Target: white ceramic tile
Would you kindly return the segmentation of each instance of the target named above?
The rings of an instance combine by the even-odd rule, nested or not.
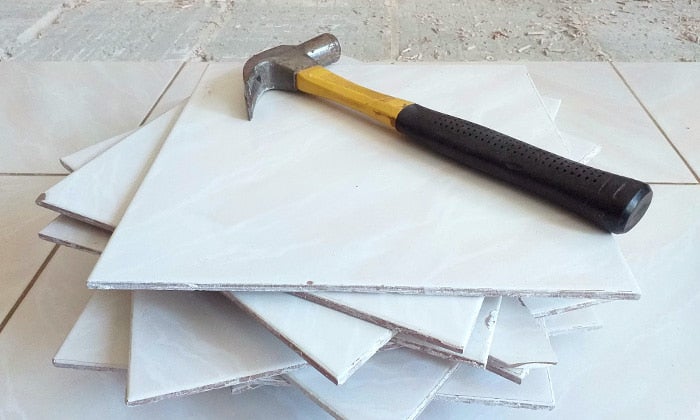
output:
[[[136,130],[131,130],[111,137],[72,153],[59,159],[64,168],[71,172],[75,171],[83,166],[134,132]]]
[[[408,349],[399,349],[378,354],[342,386],[336,386],[328,382],[317,372],[310,368],[301,369],[286,375],[289,380],[336,418],[347,419],[383,419],[387,418],[402,419],[411,419],[416,417],[432,399],[435,393],[456,366],[454,363],[424,355]]]
[[[374,326],[366,322],[319,306],[290,295],[275,293],[265,294],[262,300],[246,301],[246,294],[240,299],[249,303],[257,316],[273,331],[281,336],[284,341],[288,342],[306,358],[325,372],[335,381],[344,381],[353,372],[394,334],[390,330]],[[58,226],[48,225],[56,234],[49,232],[47,236],[61,243],[65,243],[80,249],[89,250],[101,247],[90,245],[99,240],[92,231],[97,229],[80,222],[73,222],[68,218],[69,224]],[[198,371],[203,377],[195,378],[201,382],[211,381],[212,386],[220,386],[221,378],[216,375],[207,380],[206,372]],[[290,319],[276,316],[274,312],[278,311],[281,305],[283,311],[294,310],[296,318]],[[309,335],[307,331],[295,329],[297,322],[305,326],[314,324],[313,334]],[[174,378],[171,387],[184,386],[192,381],[176,382]],[[301,308],[306,308],[305,320],[299,320]],[[318,341],[318,336],[328,337],[328,342]],[[235,381],[238,377],[231,377],[228,382]],[[353,337],[349,344],[347,337]],[[172,340],[179,341],[176,336]],[[199,387],[205,386],[200,383]]]
[[[304,365],[304,361],[256,321],[219,293],[194,292],[135,291],[133,297],[130,361],[126,403],[133,405],[157,401],[164,398],[191,394],[219,388],[264,376],[274,376]]]
[[[128,181],[142,178],[179,115],[183,105],[179,105],[162,115],[113,146],[50,188],[36,200],[38,204],[101,228],[111,230],[118,224],[131,198],[140,184]]]
[[[558,298],[553,298],[549,297],[545,298],[541,297],[522,297],[520,299],[526,306],[534,317],[541,317],[570,311],[588,307],[602,302],[594,299]]]
[[[520,385],[491,374],[484,370],[467,366],[460,366],[445,382],[436,395],[436,399],[461,403],[476,403],[532,409],[553,409],[555,405],[553,389],[548,369],[534,369]]]
[[[101,370],[127,369],[129,361],[131,291],[100,291],[93,294],[53,359],[54,365],[58,367],[77,368],[83,368]]]
[[[487,363],[486,370],[497,375],[514,383],[520,385],[525,377],[529,375],[531,369],[527,367],[508,367],[500,365],[488,364]]]
[[[252,314],[272,332],[291,347],[320,372],[336,384],[342,384],[386,343],[393,337],[392,331],[288,294],[280,293],[236,292],[224,293]]]
[[[628,84],[688,163],[693,169],[696,174],[700,174],[700,147],[698,147],[698,138],[700,138],[700,121],[697,110],[700,106],[700,63],[614,63]]]
[[[487,363],[507,367],[521,367],[525,365],[542,365],[557,364],[557,359],[545,330],[535,319],[524,305],[518,299],[512,298],[504,298],[498,314],[498,320],[489,354],[489,359]]]
[[[550,413],[530,413],[519,410],[464,405],[444,407],[440,404],[432,404],[425,413],[425,419],[497,418],[504,419],[618,418],[666,418],[671,412],[674,417],[697,418],[698,406],[696,382],[700,370],[696,361],[700,337],[692,332],[697,329],[698,295],[697,280],[700,276],[700,214],[700,185],[678,186],[659,185],[655,187],[655,198],[644,220],[630,233],[619,238],[623,250],[638,278],[644,296],[639,302],[617,302],[596,307],[596,311],[605,324],[604,328],[584,334],[569,334],[551,338],[560,363],[551,372],[557,400],[557,409]]]
[[[693,182],[694,178],[613,69],[608,63],[528,63],[527,68],[539,91],[544,95],[563,99],[557,118],[557,126],[565,137],[571,139],[581,138],[599,144],[602,150],[589,162],[591,166],[647,181],[664,182]]]
[[[633,280],[612,238],[567,213],[417,149],[393,133],[312,98],[281,93],[267,93],[252,122],[246,122],[237,66],[212,64],[162,150],[91,277],[90,287],[315,291],[388,290],[416,293],[515,294],[545,294],[633,298],[638,296]],[[539,99],[524,71],[518,67],[402,66],[399,73],[394,66],[340,66],[337,70],[365,84],[382,84],[391,93],[413,98],[446,111],[455,111],[467,93],[472,99],[458,114],[502,129],[548,148],[563,147],[546,113],[539,105]],[[530,242],[523,253],[522,241],[537,237]],[[512,118],[500,118],[506,110]],[[475,95],[487,89],[490,95]]]
[[[3,93],[0,99],[0,130],[3,134],[0,144],[0,173],[61,173],[65,171],[59,163],[59,158],[91,144],[137,127],[164,90],[180,66],[179,62],[139,63],[107,63],[51,62],[43,63],[10,61],[0,66],[0,78],[3,82]]]
[[[231,418],[241,413],[240,418],[251,418],[252,407],[233,398],[228,390],[220,390],[137,408],[129,408],[124,405],[125,373],[55,368],[52,364],[52,358],[85,306],[92,292],[85,288],[85,281],[96,260],[94,255],[61,247],[54,256],[0,336],[0,418],[51,418],[74,419],[78,418],[149,419],[171,419],[177,417]],[[278,405],[277,401],[271,400],[257,410],[268,410],[267,406]],[[295,414],[291,409],[294,405],[287,403],[288,417]],[[257,403],[262,400],[249,397]],[[297,418],[305,418],[297,412]]]
[[[544,317],[540,319],[549,337],[576,332],[595,330],[603,327],[602,321],[598,316],[594,308],[590,307]]]
[[[331,293],[323,295],[317,294],[309,297],[316,297],[315,301],[333,304],[334,308],[342,307],[345,312],[392,329],[401,329],[403,333],[412,334],[427,341],[461,352],[470,334],[481,305],[482,297],[439,297],[411,296]],[[119,148],[100,157],[97,163],[91,165],[79,174],[64,181],[61,189],[55,188],[48,192],[53,192],[53,203],[58,203],[72,213],[84,216],[91,214],[93,219],[98,215],[118,214],[130,199],[124,191],[134,189],[141,179],[136,168],[122,165],[123,156],[130,156],[130,164],[143,162],[142,169],[146,164],[147,156],[154,156],[156,147],[145,149],[142,145],[149,142],[156,144],[154,133],[146,127],[139,130],[138,141],[130,139],[120,144]],[[40,233],[47,239],[91,250],[104,250],[107,238],[100,229],[96,232],[101,237],[90,239],[89,228],[74,222],[60,220]],[[99,188],[93,185],[97,178],[91,172],[97,170],[118,174],[112,181]],[[83,203],[96,201],[97,205],[86,208]],[[96,191],[109,198],[97,196],[90,198]],[[80,200],[74,196],[80,191]]]
[[[502,298],[500,297],[485,297],[481,307],[475,324],[466,347],[463,352],[457,352],[448,350],[410,335],[397,335],[394,339],[394,341],[405,347],[413,349],[441,358],[470,364],[481,367],[485,366],[487,362],[491,345],[496,328],[498,316]]]
[[[342,293],[308,293],[299,296],[331,308],[396,331],[404,335],[410,335],[438,346],[459,352],[463,351],[474,327],[481,308],[483,297],[442,296]]]
[[[39,232],[39,238],[62,245],[99,254],[103,251],[110,237],[110,232],[104,230],[66,216],[60,215],[52,221]]]
[[[53,217],[49,212],[38,208],[32,203],[36,195],[62,178],[58,177],[42,177],[36,176],[30,177],[0,176],[0,283],[2,287],[0,294],[0,323],[4,319],[51,250],[52,246],[36,237],[36,233]]]

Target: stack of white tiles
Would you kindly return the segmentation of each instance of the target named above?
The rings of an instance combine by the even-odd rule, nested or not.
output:
[[[192,96],[180,104],[164,99],[145,125],[60,159],[71,174],[39,196],[37,204],[60,213],[39,235],[46,240],[101,255],[86,284],[96,290],[54,358],[55,367],[127,371],[126,405],[140,405],[228,387],[239,397],[295,398],[299,416],[319,417],[295,388],[335,418],[415,418],[436,398],[446,403],[503,405],[527,409],[553,409],[556,395],[547,369],[558,362],[548,337],[602,327],[592,305],[615,300],[639,299],[638,287],[613,237],[558,209],[412,146],[397,135],[344,110],[303,95],[268,93],[259,101],[253,121],[246,120],[240,63],[186,67],[170,90]],[[595,145],[562,137],[554,123],[558,101],[539,96],[524,67],[508,65],[371,65],[350,63],[336,65],[333,70],[356,82],[490,127],[556,153],[584,162],[597,151]]]

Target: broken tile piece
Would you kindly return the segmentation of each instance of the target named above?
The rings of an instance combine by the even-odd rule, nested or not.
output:
[[[588,307],[572,311],[544,317],[539,319],[550,337],[575,332],[595,330],[604,327],[594,308]]]
[[[358,293],[328,293],[306,293],[299,296],[317,303],[390,329],[395,330],[403,335],[411,335],[435,345],[457,352],[463,352],[476,322],[484,297],[407,295]]]
[[[412,419],[418,416],[432,399],[439,388],[456,367],[455,363],[435,358],[407,349],[399,349],[377,354],[359,371],[342,386],[336,386],[328,382],[316,371],[310,368],[304,368],[286,375],[287,379],[295,385],[334,417],[344,419],[383,419],[387,418],[400,419]]]
[[[337,384],[342,384],[386,343],[393,337],[392,331],[288,294],[280,293],[235,292],[224,293],[254,316],[272,332],[291,347],[326,377]]]
[[[265,376],[274,376],[305,365],[304,361],[262,326],[219,293],[187,292],[136,291],[133,296],[133,304],[129,374],[127,392],[127,404],[134,405],[157,401],[169,397],[186,395],[215,389]]]
[[[512,298],[504,298],[498,314],[498,320],[489,354],[489,359],[487,364],[491,364],[505,367],[522,367],[526,365],[536,366],[556,364],[557,358],[551,346],[547,333],[518,299]]]
[[[36,200],[42,206],[109,231],[114,230],[134,193],[139,186],[137,183],[124,182],[120,179],[140,179],[149,167],[157,152],[178,117],[183,105],[172,109],[119,142],[50,188]],[[137,153],[127,153],[134,150]]]
[[[524,379],[521,385],[515,384],[481,369],[461,365],[445,382],[436,395],[436,399],[465,403],[479,403],[489,405],[497,405],[517,408],[540,409],[552,410],[556,405],[549,372],[547,368],[535,369]]]
[[[98,254],[101,254],[110,238],[110,232],[104,230],[72,218],[63,215],[59,215],[38,233],[40,238],[58,244]]]
[[[393,340],[405,347],[420,351],[433,356],[450,360],[472,364],[479,367],[486,366],[490,349],[495,331],[497,327],[498,315],[502,298],[500,297],[488,297],[484,299],[475,324],[464,352],[454,352],[434,345],[411,336],[397,335]]]
[[[357,120],[355,115],[305,96],[272,93],[265,96],[265,107],[257,109],[254,121],[246,121],[243,101],[240,83],[233,76],[241,67],[211,64],[122,221],[120,227],[89,281],[90,287],[272,291],[382,291],[435,294],[526,294],[612,298],[637,298],[639,293],[612,237],[557,209],[418,149],[390,131]],[[564,148],[522,67],[438,66],[428,72],[425,66],[360,66],[337,66],[339,72],[369,86],[382,84],[387,92],[424,101],[426,105],[476,120],[545,147],[565,154]],[[485,98],[471,116],[459,97]],[[489,79],[502,94],[471,96],[471,90],[482,92]],[[539,237],[523,254],[519,237]],[[414,247],[401,246],[409,236]],[[500,118],[507,109],[512,118]],[[285,109],[283,120],[276,110]],[[233,132],[239,141],[230,141]]]
[[[547,297],[541,297],[525,296],[520,298],[521,302],[526,306],[533,316],[537,318],[545,316],[552,315],[579,309],[595,305],[602,302],[600,300],[590,299],[563,298]]]
[[[124,370],[128,368],[129,360],[130,332],[131,291],[100,291],[92,294],[88,303],[53,359],[54,366],[61,367],[101,370]]]

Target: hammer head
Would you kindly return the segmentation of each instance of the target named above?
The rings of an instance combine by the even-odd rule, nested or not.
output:
[[[341,50],[339,42],[336,37],[329,33],[325,33],[298,45],[283,45],[272,48],[255,55],[246,62],[243,69],[244,90],[248,116],[249,120],[252,119],[254,107],[259,96],[267,90],[275,89],[291,91],[296,91],[296,72],[313,66],[320,65],[324,66],[336,62],[340,57]]]

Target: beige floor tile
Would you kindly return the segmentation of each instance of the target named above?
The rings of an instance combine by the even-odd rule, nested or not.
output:
[[[179,62],[141,63],[95,63],[57,62],[45,63],[11,61],[0,63],[0,78],[3,82],[3,93],[0,99],[0,130],[4,134],[0,138],[0,173],[64,173],[65,169],[59,164],[59,158],[89,145],[137,127],[162,93],[180,66]]]
[[[698,111],[700,107],[700,63],[614,63],[615,67],[619,70],[625,80],[690,166],[697,176],[700,172],[700,117]]]
[[[37,195],[61,179],[56,176],[33,176],[29,177],[11,176],[0,176],[0,245],[0,282],[2,289],[0,296],[0,320],[4,319],[33,277],[51,250],[52,245],[38,238],[37,234],[55,215],[48,211],[37,207],[34,202]]]
[[[593,142],[601,146],[601,151],[590,161],[590,165],[605,170],[649,182],[694,182],[694,178],[687,168],[610,65],[606,63],[586,63],[561,62],[557,63],[528,63],[528,70],[535,84],[542,94],[563,99],[557,118],[557,125],[565,137],[580,138]]]

